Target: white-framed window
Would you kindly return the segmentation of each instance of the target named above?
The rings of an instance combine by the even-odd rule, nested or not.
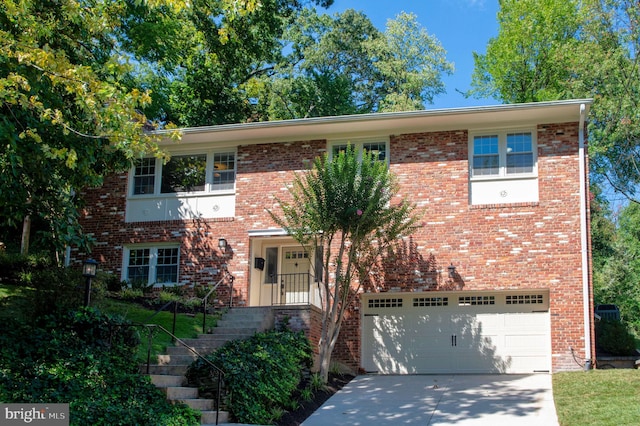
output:
[[[346,150],[348,145],[352,145],[361,158],[363,152],[372,152],[377,159],[381,161],[389,162],[389,142],[388,138],[373,138],[371,139],[341,140],[331,141],[329,144],[329,154],[330,158],[342,151]]]
[[[163,164],[162,160],[154,158],[144,158],[137,160],[131,171],[131,187],[130,194],[135,197],[149,195],[155,196],[182,193],[213,193],[223,191],[231,191],[235,188],[236,170],[236,151],[207,152],[202,152],[174,154],[167,163]]]
[[[180,251],[178,246],[174,245],[160,246],[130,246],[125,248],[124,255],[124,274],[123,279],[132,285],[139,284],[146,286],[155,284],[166,285],[173,285],[178,283]]]
[[[534,131],[529,130],[518,130],[514,131],[486,132],[470,135],[469,158],[471,178],[506,178],[522,176],[535,176],[537,172],[536,140]]]

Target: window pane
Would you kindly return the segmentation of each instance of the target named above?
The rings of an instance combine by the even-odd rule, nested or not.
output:
[[[514,133],[510,134],[507,134],[507,174],[526,173],[533,173],[533,165],[532,138],[531,133]]]
[[[488,136],[474,136],[473,153],[472,176],[499,175],[498,135],[490,135]]]
[[[366,143],[363,147],[366,152],[372,152],[376,158],[380,161],[385,161],[386,157],[386,144],[384,143]]]
[[[491,135],[489,136],[478,136],[474,137],[474,151],[473,149],[474,156],[481,155],[498,154],[498,135]]]
[[[162,167],[161,193],[187,192],[204,191],[205,187],[206,169],[206,154],[175,156],[171,158],[169,162]]]
[[[277,282],[277,266],[278,248],[274,247],[266,248],[266,266],[265,283],[273,283]]]
[[[129,251],[129,262],[127,270],[127,278],[130,283],[137,282],[141,282],[147,284],[149,280],[149,271],[150,249],[146,248],[147,249],[137,249]]]
[[[332,152],[332,157],[336,157],[342,152],[346,152],[348,147],[348,145],[344,144],[342,145],[334,145],[333,144],[331,154]]]
[[[155,176],[155,158],[144,158],[136,161],[134,173],[134,185],[133,191],[134,195],[145,194],[154,194]]]
[[[233,189],[235,181],[235,153],[216,153],[214,157],[213,189],[218,190]]]
[[[177,283],[178,279],[178,258],[179,248],[159,248],[157,252],[156,281],[158,283]]]
[[[523,154],[507,154],[507,174],[526,173],[533,173],[533,153],[525,153]]]
[[[498,155],[491,155],[489,156],[474,156],[473,161],[473,176],[492,175],[497,175],[499,172],[499,159]]]

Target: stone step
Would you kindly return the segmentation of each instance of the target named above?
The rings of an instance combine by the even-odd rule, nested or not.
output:
[[[193,348],[200,354],[204,356],[209,354],[217,349],[222,346],[222,342],[218,343],[212,342],[210,343],[204,342],[204,344],[194,345]],[[181,347],[167,347],[167,354],[172,356],[177,355],[193,355],[193,352],[188,348],[180,346]]]
[[[164,392],[168,400],[177,400],[198,399],[198,388],[192,387],[187,387],[182,386],[178,387],[171,387],[161,388]]]
[[[188,365],[160,365],[152,364],[149,368],[149,374],[156,375],[184,375],[188,369]],[[143,374],[147,374],[146,368],[146,364],[140,365],[140,370]]]
[[[165,354],[157,356],[157,365],[183,365],[190,366],[197,357],[195,354],[185,355],[170,355]]]
[[[201,411],[201,425],[206,426],[211,426],[216,425],[216,411],[212,410],[213,411]],[[229,423],[229,412],[220,410],[218,418],[218,424]]]
[[[196,410],[201,411],[214,411],[215,403],[214,399],[197,398],[195,399],[178,399],[173,401],[178,402],[185,404],[190,407]]]
[[[262,331],[262,325],[258,323],[249,324],[243,323],[239,323],[237,324],[222,324],[213,329],[211,333],[199,334],[198,337],[216,336],[228,334],[243,334],[249,336],[253,335],[258,331]]]
[[[174,387],[178,387],[183,386],[186,382],[186,378],[182,375],[165,375],[151,374],[149,376],[152,382],[155,386],[159,388]]]

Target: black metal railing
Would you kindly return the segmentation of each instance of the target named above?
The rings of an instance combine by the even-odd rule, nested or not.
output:
[[[191,351],[196,357],[202,361],[211,369],[215,376],[217,381],[217,387],[215,408],[216,412],[216,426],[219,421],[220,404],[222,389],[222,385],[224,378],[224,372],[204,356],[188,345],[174,334],[158,324],[133,324],[133,326],[146,328],[148,332],[147,347],[146,374],[150,374],[150,370],[153,341],[153,335],[155,330],[159,330],[170,336],[172,340]]]
[[[311,303],[311,291],[312,276],[308,273],[292,273],[288,274],[282,274],[270,275],[268,283],[272,284],[271,291],[271,305],[307,305]]]
[[[207,293],[202,299],[203,317],[202,333],[204,334],[207,333],[206,326],[206,322],[208,310],[207,304],[209,298],[218,288],[225,280],[230,280],[229,301],[229,307],[231,308],[233,305],[233,289],[234,277],[225,268],[223,276]]]
[[[155,312],[143,320],[143,323],[146,324],[157,315],[161,312],[168,308],[169,306],[173,305],[173,313],[172,328],[171,333],[175,335],[177,318],[178,305],[179,301],[173,301],[173,300],[168,302],[160,308]]]

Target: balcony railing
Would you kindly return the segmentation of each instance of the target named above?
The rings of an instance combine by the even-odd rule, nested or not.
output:
[[[288,274],[269,275],[269,282],[271,285],[271,305],[307,305],[312,304],[320,307],[319,287],[311,275],[307,273],[292,273]]]

